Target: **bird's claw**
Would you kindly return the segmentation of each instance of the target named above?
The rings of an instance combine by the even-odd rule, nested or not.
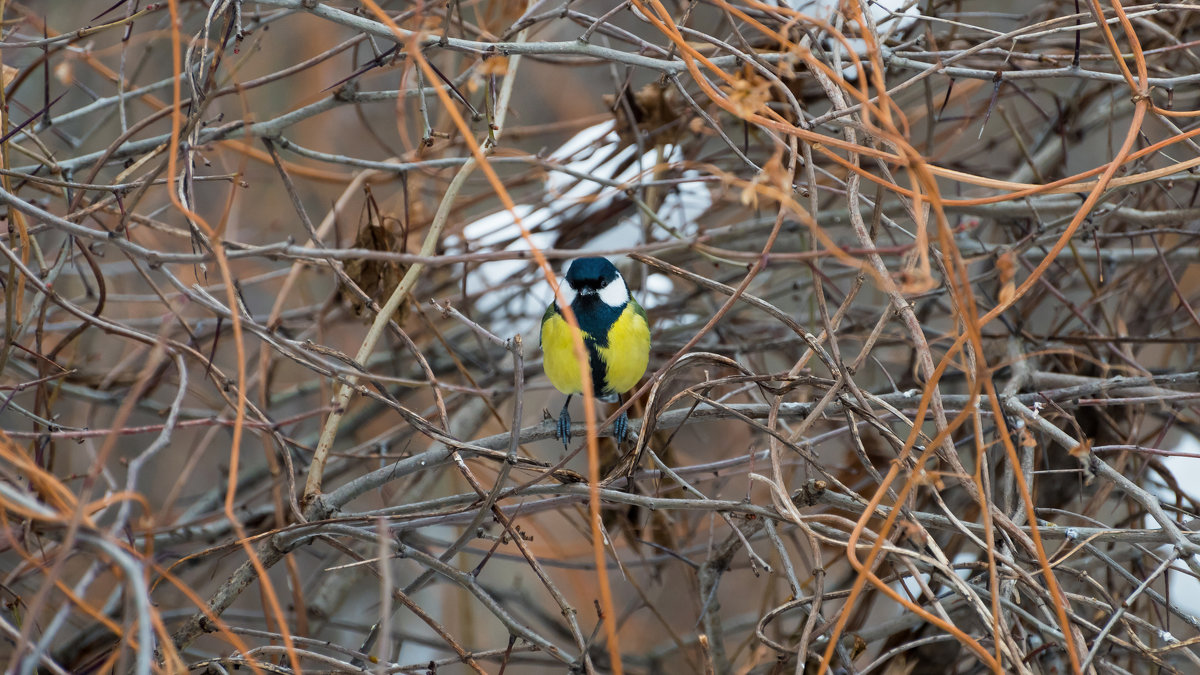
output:
[[[571,430],[572,422],[568,411],[565,405],[556,422],[556,432],[555,437],[563,443],[564,448],[569,447],[569,443],[571,436]]]
[[[572,423],[568,408],[570,400],[569,397],[556,421],[555,437],[562,442],[565,448],[569,448],[569,444],[572,433]],[[628,414],[623,411],[614,422],[613,429],[613,436],[618,444],[623,443],[629,433]]]
[[[622,443],[625,439],[628,432],[628,414],[623,411],[614,422],[613,429],[613,434],[615,439],[618,444]]]

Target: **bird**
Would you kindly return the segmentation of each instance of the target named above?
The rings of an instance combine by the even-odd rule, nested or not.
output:
[[[635,387],[647,369],[651,341],[647,314],[635,299],[615,265],[604,257],[582,257],[570,262],[559,289],[562,300],[570,306],[579,325],[587,354],[594,394],[603,401],[612,402],[619,400],[619,396]],[[584,392],[580,364],[575,354],[571,328],[566,321],[557,298],[546,308],[541,325],[541,346],[544,355],[543,368],[553,386],[567,397],[556,424],[556,438],[569,445],[571,422],[568,409],[572,396]],[[628,416],[623,411],[612,427],[618,444],[624,440],[628,429]]]

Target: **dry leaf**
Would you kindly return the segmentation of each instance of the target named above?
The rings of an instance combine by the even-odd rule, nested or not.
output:
[[[500,36],[518,20],[525,12],[528,2],[524,0],[506,0],[502,2],[495,2],[485,3],[483,11],[477,10],[478,21],[481,28],[492,35],[488,39],[498,40]]]
[[[1012,252],[1008,251],[1000,255],[996,262],[996,267],[1001,284],[1001,288],[998,295],[998,300],[1001,305],[1007,305],[1013,300],[1015,293],[1015,265]]]
[[[1001,288],[998,297],[999,305],[1006,305],[1010,303],[1015,295],[1015,284],[1012,282],[1006,282]]]
[[[854,659],[861,655],[867,648],[868,644],[859,634],[852,634],[853,640],[851,650],[851,658]]]
[[[505,56],[492,56],[488,58],[485,58],[473,72],[467,83],[468,92],[475,92],[482,88],[491,77],[501,77],[508,72],[509,59]]]
[[[928,271],[920,268],[904,269],[897,273],[896,278],[902,293],[908,295],[914,295],[923,293],[933,289],[937,286],[937,282]]]
[[[917,523],[911,520],[905,519],[901,519],[898,523],[905,536],[912,542],[919,546],[924,546],[927,541],[928,537],[926,530]]]
[[[509,59],[507,56],[493,56],[484,59],[476,71],[480,76],[502,76],[508,73]]]
[[[626,144],[636,143],[637,132],[652,136],[654,144],[674,143],[685,126],[677,123],[687,109],[676,89],[649,82],[634,93],[624,88],[621,100],[614,95],[604,95],[603,100],[616,118],[616,131]],[[690,121],[688,126],[695,133],[708,127],[697,117]],[[698,120],[700,121],[699,129],[689,126]]]
[[[758,201],[759,186],[770,186],[771,191],[765,191],[768,196],[773,191],[778,196],[790,194],[792,190],[792,175],[783,164],[783,146],[777,146],[775,151],[769,160],[764,164],[763,169],[743,188],[740,198],[741,203],[749,207],[757,207]]]
[[[739,200],[743,206],[751,208],[757,208],[758,204],[758,186],[755,181],[751,181],[743,188],[739,196]]]
[[[1003,283],[1008,283],[1013,281],[1015,274],[1015,265],[1013,253],[1010,251],[1006,251],[998,256],[996,263],[999,279]]]
[[[941,477],[941,473],[937,471],[931,471],[923,469],[914,477],[915,484],[931,487],[939,491],[945,488],[945,484]]]
[[[408,266],[394,261],[369,259],[353,259],[345,262],[344,271],[351,280],[378,305],[384,305],[399,284]],[[381,214],[368,188],[367,218],[356,234],[354,248],[388,252],[405,252],[407,248],[405,234],[399,222],[395,218]],[[342,289],[339,294],[351,305],[357,315],[362,315],[368,305],[351,289]],[[401,324],[406,314],[407,304],[402,304],[393,318]]]
[[[801,60],[798,53],[794,50],[784,53],[777,65],[777,73],[781,79],[786,80],[796,78],[798,71],[798,66]]]
[[[1019,429],[1018,434],[1019,440],[1022,447],[1031,448],[1036,447],[1037,443],[1035,438],[1029,431],[1028,426],[1023,426]]]
[[[726,93],[735,113],[740,117],[746,118],[755,114],[765,106],[771,97],[770,90],[771,86],[770,82],[763,78],[750,66],[746,65],[739,77],[735,78],[731,84],[726,86]]]

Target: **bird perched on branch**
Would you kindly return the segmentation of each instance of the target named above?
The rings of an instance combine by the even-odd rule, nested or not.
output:
[[[575,259],[568,268],[560,291],[563,299],[571,308],[579,325],[586,350],[594,395],[612,403],[622,394],[635,387],[647,368],[650,344],[650,335],[646,313],[634,298],[616,267],[607,259],[598,256]],[[582,371],[574,350],[570,327],[563,315],[557,299],[545,310],[541,326],[541,344],[544,355],[544,369],[552,384],[567,397],[557,422],[556,436],[567,446],[570,438],[571,424],[568,407],[573,395],[583,392]],[[628,426],[627,414],[623,412],[614,424],[614,435],[619,444],[625,438]]]

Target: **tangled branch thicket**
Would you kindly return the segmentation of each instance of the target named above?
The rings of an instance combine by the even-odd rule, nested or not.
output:
[[[893,4],[741,0],[361,0],[209,0],[49,2],[2,0],[3,347],[0,351],[0,632],[9,672],[327,672],[934,673],[1200,673],[1200,543],[1195,492],[1200,278],[1199,5],[1086,0],[1000,5],[973,0],[919,0]],[[648,376],[626,401],[636,438],[618,447],[607,434],[616,406],[597,408],[564,451],[543,411],[562,402],[542,376],[537,335],[555,269],[583,252],[615,259],[650,315],[654,344]]]

